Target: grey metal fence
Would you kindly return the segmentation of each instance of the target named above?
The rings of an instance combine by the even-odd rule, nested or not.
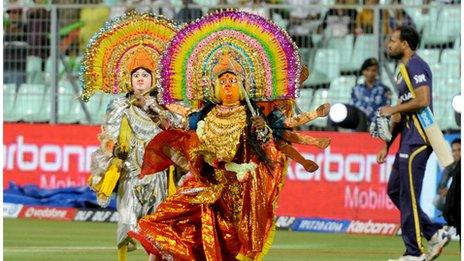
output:
[[[257,13],[271,19],[287,31],[298,45],[302,61],[311,69],[311,76],[305,81],[298,103],[303,110],[311,110],[324,101],[333,103],[340,102],[350,103],[350,91],[358,81],[363,81],[358,72],[365,58],[374,57],[380,61],[379,79],[393,90],[396,63],[385,55],[385,44],[389,35],[396,26],[403,24],[412,24],[421,34],[421,45],[418,53],[431,65],[433,76],[433,91],[435,110],[441,129],[459,129],[452,113],[451,100],[460,90],[461,77],[460,72],[460,5],[424,0],[403,0],[402,6],[397,0],[368,0],[361,2],[350,0],[289,0],[280,4],[271,4],[258,1],[253,2],[234,0],[198,0],[191,4],[177,0],[145,1],[102,1],[80,1],[62,0],[46,5],[22,5],[7,3],[4,8],[4,77],[3,81],[4,121],[95,124],[101,123],[108,101],[112,98],[107,95],[96,95],[86,104],[76,99],[79,95],[78,71],[83,51],[91,36],[109,19],[131,9],[164,15],[181,23],[189,21],[209,12],[223,8],[237,8]],[[314,127],[324,128],[326,123],[323,119],[312,123]]]

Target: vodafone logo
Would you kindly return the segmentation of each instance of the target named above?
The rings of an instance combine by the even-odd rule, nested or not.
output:
[[[19,215],[19,218],[24,218],[47,219],[71,220],[73,219],[75,214],[75,210],[70,208],[65,208],[45,207],[26,207],[25,206]]]

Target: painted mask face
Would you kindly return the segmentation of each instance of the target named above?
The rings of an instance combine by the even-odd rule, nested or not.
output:
[[[142,94],[150,89],[152,85],[152,76],[149,71],[146,70],[142,68],[138,69],[132,73],[131,78],[131,82],[134,93],[135,94]]]
[[[225,105],[229,105],[236,104],[239,100],[240,102],[240,93],[239,80],[238,78],[235,74],[228,72],[225,73],[219,76],[218,80],[219,86],[218,85],[219,91],[219,97],[223,104]]]

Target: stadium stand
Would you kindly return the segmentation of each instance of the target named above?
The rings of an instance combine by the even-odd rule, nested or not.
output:
[[[350,98],[349,93],[356,80],[362,62],[369,57],[376,57],[380,62],[380,79],[390,87],[395,83],[396,63],[385,56],[384,48],[392,25],[398,25],[400,10],[405,10],[404,14],[412,19],[413,24],[421,33],[422,41],[418,54],[428,62],[432,69],[436,112],[449,112],[453,96],[458,94],[461,79],[460,70],[460,25],[459,21],[461,12],[457,4],[448,4],[443,1],[402,0],[399,6],[395,0],[382,0],[376,5],[372,6],[375,21],[373,33],[348,33],[338,37],[323,31],[321,25],[328,10],[347,9],[356,9],[358,14],[365,8],[363,1],[348,1],[343,5],[338,5],[335,0],[310,1],[258,1],[260,2],[223,0],[195,0],[190,6],[201,9],[205,13],[217,8],[212,7],[219,4],[223,7],[233,7],[264,14],[286,30],[297,27],[308,29],[306,40],[302,42],[299,50],[302,62],[310,68],[311,75],[304,83],[298,103],[302,110],[312,109],[310,101],[349,102]],[[52,25],[52,17],[57,17],[57,31],[50,31],[51,36],[58,36],[58,46],[31,45],[28,37],[32,33],[27,29],[28,15],[31,10],[44,8],[29,1],[9,1],[4,8],[5,25],[4,53],[7,75],[4,79],[4,120],[8,122],[24,121],[29,122],[54,122],[55,114],[58,123],[99,124],[102,120],[107,105],[112,96],[95,95],[87,104],[81,105],[76,93],[72,90],[72,81],[79,86],[78,75],[82,51],[79,47],[79,16],[82,10],[95,7],[94,1],[74,0],[76,1],[57,1],[47,7],[40,24],[47,20]],[[118,1],[106,1],[98,6],[112,17],[132,8],[141,11],[150,11],[171,18],[184,6],[181,0],[159,1],[146,1],[136,6],[130,6],[132,2]],[[439,120],[442,130],[454,130],[459,129],[451,112]],[[65,66],[57,56],[57,72],[53,71],[51,56],[41,57],[42,53],[51,54],[52,48],[57,48],[57,53],[64,57]],[[306,15],[293,20],[294,13],[317,7],[317,16],[308,12],[299,12]],[[58,98],[56,112],[51,111],[52,97]],[[356,12],[352,12],[349,24],[353,24],[356,19]],[[90,119],[84,114],[82,105],[90,111]],[[314,6],[299,6],[299,2],[303,4],[312,3]],[[317,127],[324,128],[324,124],[316,122]],[[57,12],[57,16],[48,15],[54,10]],[[52,79],[57,79],[57,87],[52,83]],[[47,32],[48,28],[42,28],[41,32]],[[42,52],[48,47],[50,51]],[[24,49],[30,50],[25,54]]]

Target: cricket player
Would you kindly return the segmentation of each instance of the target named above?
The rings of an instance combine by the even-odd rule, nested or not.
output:
[[[399,95],[398,105],[392,106],[386,106],[379,108],[380,116],[392,116],[391,125],[392,138],[379,152],[377,156],[378,163],[384,163],[390,146],[397,135],[401,133],[400,147],[395,158],[388,184],[388,195],[401,213],[401,222],[402,236],[406,249],[404,253],[398,260],[431,260],[437,257],[450,239],[448,232],[439,224],[433,223],[422,210],[420,204],[420,196],[426,163],[432,151],[429,140],[419,122],[416,113],[427,107],[432,108],[432,73],[427,63],[415,53],[419,43],[419,36],[416,30],[409,26],[403,26],[395,30],[391,35],[388,44],[388,52],[391,57],[399,60],[405,65],[414,90],[414,94],[410,92],[401,74],[398,74],[396,83]],[[421,235],[427,239],[429,246],[427,253],[421,241]]]

